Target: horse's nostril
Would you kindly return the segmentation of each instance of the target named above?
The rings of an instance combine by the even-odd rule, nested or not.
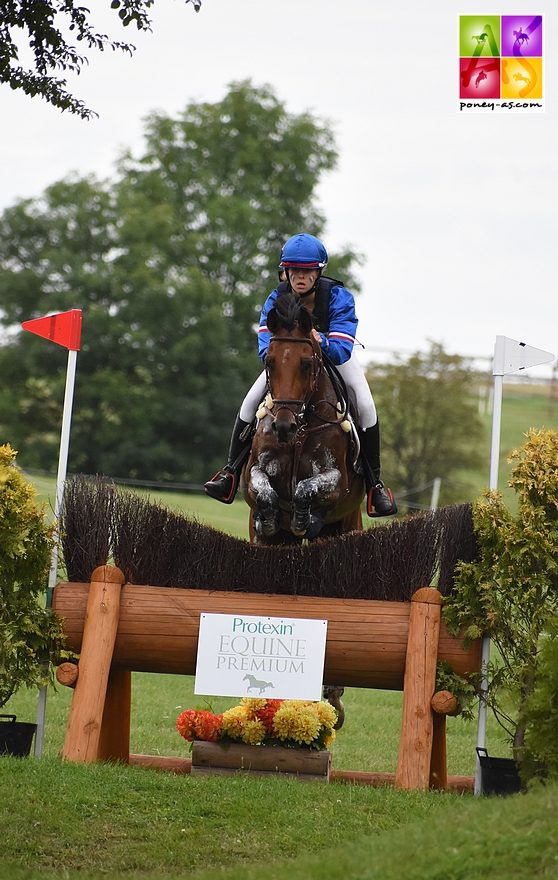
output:
[[[271,427],[273,432],[274,432],[276,435],[278,430],[277,425],[275,421],[273,421]]]

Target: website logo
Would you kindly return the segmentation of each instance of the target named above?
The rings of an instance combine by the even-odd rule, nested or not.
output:
[[[544,112],[543,29],[543,15],[486,15],[459,15],[459,99],[458,108],[460,112]]]

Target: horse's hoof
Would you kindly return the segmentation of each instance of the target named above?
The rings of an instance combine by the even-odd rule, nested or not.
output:
[[[311,513],[308,509],[307,511],[299,511],[295,513],[291,522],[291,532],[297,537],[312,540],[318,536],[321,530],[323,523],[321,515]]]
[[[321,531],[323,523],[322,516],[312,514],[310,518],[310,523],[306,532],[305,536],[308,540],[312,540],[316,538]]]
[[[291,531],[295,537],[303,538],[307,537],[307,532],[311,522],[311,513],[309,508],[303,509],[294,509],[290,526]]]
[[[273,511],[266,514],[258,513],[260,512],[254,514],[254,527],[256,535],[260,537],[271,537],[275,535],[279,528],[279,515],[277,511]]]

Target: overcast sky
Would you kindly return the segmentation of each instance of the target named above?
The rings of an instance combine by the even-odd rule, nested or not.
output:
[[[320,204],[327,218],[324,240],[330,252],[349,244],[362,254],[359,337],[376,360],[388,349],[404,353],[428,348],[430,339],[443,344],[450,353],[491,356],[496,335],[504,335],[558,354],[556,310],[558,169],[557,75],[558,27],[552,8],[544,18],[545,110],[544,114],[502,113],[466,114],[458,112],[458,15],[484,11],[477,0],[401,0],[397,3],[355,0],[204,0],[200,13],[180,0],[156,0],[152,35],[121,31],[110,10],[99,17],[99,26],[115,38],[125,36],[138,46],[133,58],[112,53],[90,55],[90,65],[71,85],[75,93],[99,113],[99,120],[86,122],[48,107],[44,102],[0,87],[1,150],[0,210],[22,197],[38,196],[46,186],[74,172],[109,177],[121,149],[141,150],[144,117],[153,109],[176,115],[191,101],[220,101],[230,82],[250,78],[255,85],[270,84],[291,113],[310,111],[333,125],[340,157],[337,169],[319,187]],[[545,14],[545,9],[510,0],[506,4],[486,7],[490,14]],[[109,0],[95,0],[91,7],[109,6]]]

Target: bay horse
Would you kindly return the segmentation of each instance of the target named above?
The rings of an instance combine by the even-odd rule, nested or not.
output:
[[[243,471],[243,495],[251,508],[250,538],[256,544],[298,543],[305,539],[327,537],[362,528],[361,505],[365,493],[364,480],[354,465],[355,447],[348,415],[348,405],[326,369],[319,343],[312,335],[312,316],[299,297],[289,292],[280,295],[268,316],[267,325],[272,335],[265,359],[268,393],[257,414],[257,424],[249,457]]]

